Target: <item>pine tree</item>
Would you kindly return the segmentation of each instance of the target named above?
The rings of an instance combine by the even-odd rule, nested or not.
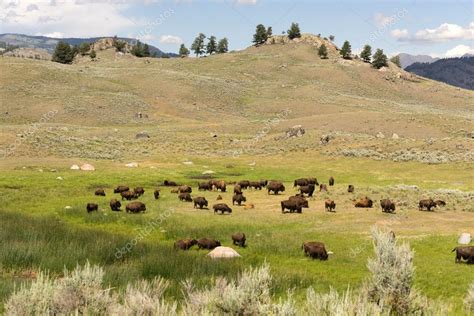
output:
[[[330,35],[329,38],[329,39],[332,43],[335,39],[335,36],[334,35]]]
[[[328,58],[327,47],[326,48],[325,44],[323,44],[319,47],[318,51],[318,55],[319,55],[321,59],[326,59]]]
[[[90,48],[91,48],[90,43],[86,42],[84,42],[79,45],[79,53],[83,56],[87,54],[88,52],[89,54]]]
[[[206,50],[207,54],[211,55],[217,52],[217,45],[216,38],[215,36],[211,36],[211,37],[207,39],[209,40],[208,42]]]
[[[373,59],[372,64],[374,68],[379,69],[383,67],[387,67],[388,66],[387,57],[383,52],[383,50],[381,49],[377,49],[376,53],[373,55]]]
[[[119,40],[118,40],[117,36],[114,36],[113,41],[113,45],[116,49],[117,52],[125,52],[126,42]]]
[[[292,24],[289,30],[287,31],[289,39],[292,40],[296,38],[300,38],[301,36],[300,28],[299,27],[298,23],[292,23]]]
[[[256,31],[253,37],[253,44],[254,42],[255,46],[258,46],[265,43],[267,41],[268,37],[268,35],[264,25],[263,24],[259,24],[256,28]]]
[[[365,45],[361,53],[360,54],[360,58],[365,62],[370,63],[371,59],[372,52],[371,50],[371,46],[367,44],[368,45]]]
[[[204,49],[204,41],[206,37],[203,33],[200,33],[195,39],[191,47],[191,51],[192,49],[197,57],[203,54],[204,54],[205,50]]]
[[[272,28],[270,25],[267,29],[266,34],[267,34],[267,38],[271,37],[273,33]]]
[[[151,54],[150,53],[149,45],[148,44],[144,44],[142,51],[142,56],[145,57],[150,57]]]
[[[95,59],[96,58],[96,54],[95,50],[92,50],[90,53],[90,57],[91,59]]]
[[[221,54],[229,52],[228,51],[228,40],[227,38],[223,38],[218,42],[217,49],[217,53]]]
[[[389,60],[400,68],[402,68],[400,60],[400,56],[398,55],[394,56]]]
[[[71,64],[74,58],[74,53],[70,45],[62,41],[59,41],[57,45],[54,52],[52,59],[55,62],[66,64]]]
[[[189,56],[190,52],[189,49],[186,48],[184,44],[181,44],[179,51],[179,56],[183,58]]]
[[[345,59],[350,59],[351,57],[351,46],[349,42],[350,41],[345,41],[340,51],[341,56]]]
[[[137,57],[143,57],[143,47],[140,41],[137,41],[136,45],[134,45],[131,51],[131,54]]]

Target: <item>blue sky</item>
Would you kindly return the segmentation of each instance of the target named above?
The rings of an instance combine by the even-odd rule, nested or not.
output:
[[[188,47],[199,32],[229,39],[231,49],[242,49],[250,45],[255,26],[260,23],[272,27],[275,35],[287,30],[291,22],[298,22],[303,33],[320,33],[324,36],[334,34],[339,45],[345,40],[350,40],[354,51],[358,51],[364,44],[369,43],[372,47],[383,48],[389,55],[401,52],[416,54],[427,54],[440,57],[449,57],[473,53],[474,23],[473,1],[423,1],[419,0],[395,1],[303,1],[233,0],[77,0],[0,0],[0,33],[12,32],[59,37],[80,37],[118,35],[139,38],[166,51],[176,52],[182,42]]]

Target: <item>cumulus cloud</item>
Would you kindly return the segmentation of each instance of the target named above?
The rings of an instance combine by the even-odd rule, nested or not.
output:
[[[164,35],[160,37],[160,43],[167,44],[179,44],[183,43],[183,41],[180,37],[171,35]]]
[[[453,48],[448,50],[445,54],[445,56],[449,58],[456,57],[460,57],[467,54],[474,54],[474,47],[471,47],[466,45],[460,44],[462,45],[458,45]]]
[[[432,29],[428,28],[419,30],[413,35],[409,34],[408,30],[401,30],[397,29],[392,31],[392,35],[399,41],[414,42],[422,42],[433,43],[446,42],[454,40],[474,40],[474,22],[472,22],[467,26],[461,26],[456,24],[444,23],[437,27]]]

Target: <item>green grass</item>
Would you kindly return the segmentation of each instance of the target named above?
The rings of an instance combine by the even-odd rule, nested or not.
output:
[[[331,287],[341,290],[359,287],[368,275],[366,261],[373,253],[369,232],[373,223],[394,228],[402,241],[409,241],[415,250],[416,286],[431,298],[442,298],[460,309],[470,281],[470,266],[454,263],[454,255],[450,252],[456,243],[459,226],[454,217],[468,218],[467,227],[472,224],[472,213],[448,210],[430,214],[407,208],[397,220],[377,210],[354,210],[350,205],[350,198],[345,192],[348,183],[353,183],[360,194],[374,194],[374,190],[385,191],[384,186],[402,183],[419,185],[424,189],[438,188],[440,184],[429,181],[442,178],[446,188],[473,189],[463,170],[464,165],[432,166],[409,163],[371,162],[355,159],[326,160],[319,157],[311,165],[308,158],[301,163],[308,168],[294,166],[292,156],[276,157],[273,163],[257,162],[257,166],[248,166],[253,159],[218,160],[193,159],[194,165],[183,165],[170,158],[161,162],[156,169],[143,168],[129,169],[116,165],[97,162],[97,171],[89,173],[71,171],[59,165],[55,173],[44,167],[20,168],[4,171],[0,180],[0,241],[0,258],[1,270],[0,300],[4,300],[17,284],[29,280],[22,275],[24,271],[44,269],[60,276],[63,266],[71,269],[78,263],[88,261],[105,266],[106,282],[119,290],[127,283],[142,278],[150,279],[159,274],[172,282],[167,296],[181,299],[180,282],[192,277],[200,287],[207,285],[218,275],[233,276],[249,265],[257,266],[267,261],[275,278],[274,295],[286,295],[288,288],[295,288],[296,299],[303,298],[307,287],[312,286],[318,291],[326,291]],[[216,177],[231,181],[239,179],[281,179],[286,182],[287,192],[281,196],[268,196],[265,191],[246,191],[248,201],[256,203],[256,208],[248,210],[235,206],[231,216],[218,216],[207,210],[194,210],[191,204],[179,202],[168,188],[162,188],[162,198],[155,202],[151,191],[165,179],[192,184],[195,191],[192,195],[205,195],[212,205],[219,192],[197,192],[196,185],[202,171],[208,169],[216,170]],[[337,214],[327,214],[322,209],[323,195],[318,194],[310,203],[311,208],[300,215],[294,214],[282,215],[278,206],[280,200],[294,192],[291,183],[294,178],[315,174],[322,182],[332,174],[336,179],[336,187],[328,194],[338,202]],[[246,232],[249,247],[237,250],[242,256],[240,260],[214,261],[206,258],[205,251],[176,252],[172,246],[176,239],[190,237],[199,238],[208,236],[220,239],[225,246],[231,246],[230,234],[239,231]],[[146,194],[140,199],[147,204],[147,212],[143,214],[112,213],[108,205],[114,185],[145,186]],[[306,240],[322,240],[334,254],[325,262],[309,260],[301,254],[301,243]],[[127,254],[118,260],[115,256],[116,249],[123,247],[131,240],[151,221],[164,216],[168,210],[171,214]],[[99,213],[87,214],[85,207],[86,202],[99,202]],[[104,198],[93,196],[95,187],[104,187],[108,195]],[[417,195],[386,191],[387,193],[416,201]],[[443,222],[439,227],[431,227],[434,215]],[[225,202],[229,202],[231,192],[223,194]],[[59,175],[65,180],[56,180]]]

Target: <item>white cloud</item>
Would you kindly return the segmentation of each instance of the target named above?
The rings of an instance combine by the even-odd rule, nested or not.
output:
[[[257,4],[257,0],[236,0],[236,4],[241,5],[255,5]]]
[[[64,34],[60,32],[53,32],[51,33],[37,33],[34,35],[41,36],[42,36],[54,38],[64,38]]]
[[[376,13],[374,16],[374,20],[375,24],[379,27],[384,27],[389,25],[395,22],[396,18],[395,15],[390,16],[386,16],[382,13]]]
[[[466,54],[474,54],[474,47],[466,46],[468,45],[464,45],[460,44],[462,45],[458,45],[453,48],[449,50],[445,53],[445,57],[451,58],[454,57],[460,57]]]
[[[464,27],[456,24],[444,23],[437,27],[432,29],[428,28],[417,31],[414,35],[410,35],[407,30],[401,30],[397,29],[392,31],[392,35],[399,41],[416,42],[424,42],[431,43],[442,42],[446,42],[454,40],[474,40],[474,22],[471,22],[468,26]]]
[[[179,44],[183,43],[183,41],[180,37],[171,35],[164,35],[160,37],[160,43],[169,44]]]

